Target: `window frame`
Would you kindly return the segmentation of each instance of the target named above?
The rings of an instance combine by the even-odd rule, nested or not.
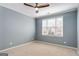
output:
[[[48,22],[48,20],[52,20],[52,18],[51,18],[49,19],[50,18],[46,19],[42,20],[42,35],[44,36],[48,36],[59,37],[63,37],[64,36],[63,33],[63,16],[57,16],[53,17],[54,21],[55,19],[55,27],[54,31],[55,29],[54,35],[47,33],[49,34],[44,34],[43,29],[44,31],[43,26],[43,21],[47,20],[47,24]],[[62,35],[56,35],[57,31],[56,32],[57,28],[56,30],[57,23],[57,19],[58,17],[62,17],[62,26],[59,27],[61,27],[60,30],[62,29],[62,32],[59,33]]]

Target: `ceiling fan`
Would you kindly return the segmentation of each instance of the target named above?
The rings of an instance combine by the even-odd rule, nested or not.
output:
[[[38,9],[41,8],[48,7],[50,5],[46,3],[45,4],[39,3],[35,3],[35,5],[34,6],[30,4],[24,3],[24,5],[35,8],[37,14],[39,11]]]

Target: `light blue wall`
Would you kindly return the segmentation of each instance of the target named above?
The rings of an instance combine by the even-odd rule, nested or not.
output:
[[[0,9],[0,49],[2,49],[4,45],[3,42],[4,44],[3,39],[3,19],[2,21],[4,14],[3,16],[3,12],[2,14],[3,10],[1,6]]]
[[[39,40],[48,42],[57,44],[69,46],[73,47],[77,47],[77,11],[70,11],[72,12],[68,12],[63,14],[53,15],[40,18],[39,17],[36,21],[36,31],[37,29],[36,34],[36,40]],[[59,37],[47,36],[42,36],[42,20],[45,19],[49,18],[49,19],[53,17],[54,16],[60,16],[58,15],[63,15],[63,30],[64,36],[63,37]],[[63,43],[66,42],[65,44]]]
[[[3,7],[0,7],[0,49],[4,49],[7,48],[21,44],[25,43],[29,41],[32,41],[34,39],[35,33],[35,20],[34,19],[19,13],[8,9]],[[11,45],[9,44],[14,43]]]
[[[77,41],[78,45],[77,43],[78,49],[77,48],[78,51],[78,55],[79,53],[79,7],[77,10]]]

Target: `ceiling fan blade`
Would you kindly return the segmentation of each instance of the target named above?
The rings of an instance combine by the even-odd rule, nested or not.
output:
[[[44,5],[37,6],[37,8],[41,8],[48,7],[50,5],[48,4]]]
[[[24,3],[24,5],[29,6],[35,8],[34,6],[30,5],[31,4]]]

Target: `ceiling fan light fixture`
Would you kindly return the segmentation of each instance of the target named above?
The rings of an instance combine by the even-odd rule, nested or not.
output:
[[[40,12],[39,11],[37,7],[35,9],[36,13]]]
[[[35,10],[37,11],[38,9],[36,6]]]

